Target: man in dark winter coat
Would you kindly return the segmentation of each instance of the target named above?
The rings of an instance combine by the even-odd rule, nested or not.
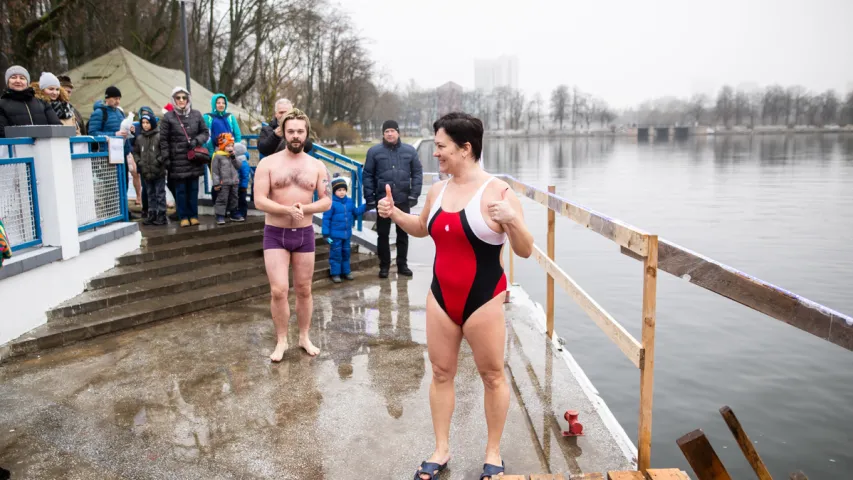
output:
[[[198,197],[199,179],[204,173],[204,164],[189,160],[188,152],[205,144],[209,137],[209,131],[200,112],[192,108],[189,91],[181,87],[176,87],[172,93],[172,110],[165,114],[160,123],[160,152],[169,168],[169,178],[175,183],[176,203],[181,226],[198,225]]]
[[[263,157],[268,156],[281,151],[285,149],[286,145],[280,124],[281,119],[294,107],[289,100],[282,98],[277,101],[275,105],[275,118],[267,125],[263,125],[259,137],[257,145],[259,154]],[[313,143],[311,138],[307,138],[303,150],[306,154],[311,151],[313,147]]]
[[[5,128],[12,126],[45,125],[63,125],[50,105],[36,98],[34,89],[30,87],[30,73],[21,66],[11,66],[5,73],[5,80],[6,88],[0,99],[0,138],[6,138]]]
[[[374,208],[379,200],[384,197],[385,186],[390,184],[395,205],[407,214],[417,203],[422,190],[423,172],[417,151],[410,145],[401,142],[397,121],[389,120],[383,123],[383,142],[370,148],[367,153],[363,173],[363,191],[368,210]],[[379,278],[387,278],[390,266],[390,251],[389,238],[391,223],[390,218],[377,218],[378,243],[377,247],[380,260]],[[412,271],[407,267],[408,234],[397,225],[396,230],[397,269],[399,274],[412,277]]]
[[[280,126],[280,121],[293,107],[292,103],[287,99],[283,98],[276,101],[275,108],[274,118],[269,125],[263,126],[259,135],[258,144],[258,152],[264,156],[268,156],[284,149],[286,144],[283,141],[284,135]]]

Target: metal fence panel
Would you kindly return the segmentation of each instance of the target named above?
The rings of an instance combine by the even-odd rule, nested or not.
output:
[[[87,143],[98,143],[93,139],[87,139],[83,137],[74,137],[72,141],[73,148],[72,163],[77,221],[79,232],[87,230],[125,219],[126,203],[126,175],[123,164],[110,164],[106,148],[105,139],[98,137],[101,147],[99,152],[90,152]]]
[[[34,162],[32,158],[8,158],[0,160],[0,216],[3,220],[9,240],[13,250],[34,246],[41,243],[35,180]]]

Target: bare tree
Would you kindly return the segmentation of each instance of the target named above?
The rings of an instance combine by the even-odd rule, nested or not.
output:
[[[729,121],[732,117],[734,113],[735,107],[734,93],[732,88],[726,84],[720,91],[717,98],[716,109],[717,117],[722,120],[724,127],[730,127]]]
[[[522,116],[524,112],[525,98],[523,92],[516,90],[511,92],[509,101],[510,123],[511,129],[516,130],[520,128]]]
[[[822,102],[822,110],[821,115],[824,124],[836,124],[838,120],[839,107],[840,105],[837,94],[834,90],[828,90],[821,96]]]
[[[551,99],[551,113],[552,119],[559,122],[561,131],[562,130],[564,121],[568,112],[569,104],[569,90],[567,85],[560,85],[552,92]]]
[[[702,117],[707,108],[709,101],[708,97],[703,94],[699,93],[693,95],[689,102],[688,108],[689,114],[697,124],[701,123]]]

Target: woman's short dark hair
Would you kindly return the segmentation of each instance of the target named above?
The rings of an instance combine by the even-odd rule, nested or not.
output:
[[[452,112],[443,116],[434,123],[434,133],[443,128],[446,133],[460,149],[466,143],[470,143],[475,160],[479,162],[482,151],[482,145],[484,129],[482,121],[474,116],[461,112]]]

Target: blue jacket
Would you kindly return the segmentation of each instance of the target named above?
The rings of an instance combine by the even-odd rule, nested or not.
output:
[[[360,207],[356,208],[352,199],[349,197],[340,198],[333,194],[332,207],[323,214],[322,231],[322,235],[335,239],[349,239],[352,234],[352,225],[355,218],[365,212],[366,204],[362,204]]]
[[[235,143],[241,142],[242,136],[237,120],[232,114],[227,111],[228,105],[228,100],[226,96],[220,93],[212,96],[211,103],[211,112],[204,115],[204,119],[210,133],[210,137],[205,146],[212,154],[216,149],[219,134],[224,133],[231,133],[234,138]],[[224,98],[226,105],[226,109],[223,113],[216,110],[216,102],[218,98]]]
[[[239,173],[239,188],[246,189],[248,188],[249,182],[251,175],[251,168],[249,163],[245,156],[241,156],[242,158],[241,167]]]
[[[107,106],[102,100],[97,100],[94,105],[94,110],[89,120],[89,127],[88,134],[92,136],[113,136],[121,129],[121,123],[125,118],[125,114],[119,108]],[[125,155],[130,153],[130,143],[125,140]]]

